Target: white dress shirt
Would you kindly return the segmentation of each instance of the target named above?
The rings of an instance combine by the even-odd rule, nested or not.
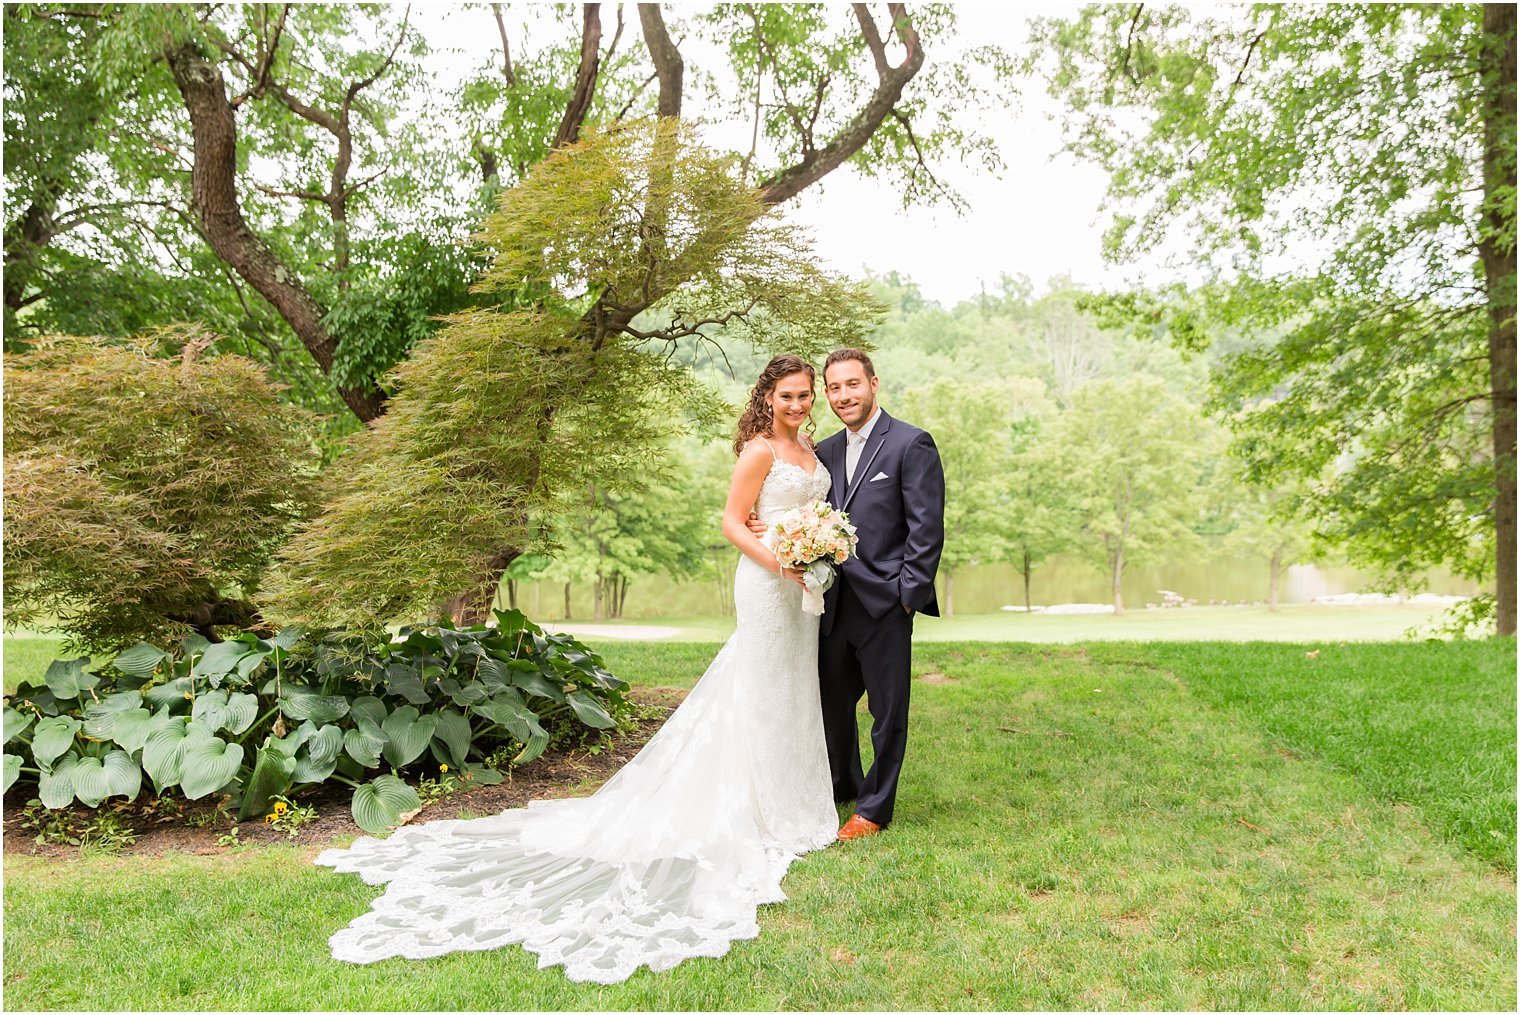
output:
[[[878,405],[869,420],[856,430],[847,430],[846,435],[847,444],[845,465],[847,485],[853,483],[853,478],[862,450],[872,431],[881,411]]]

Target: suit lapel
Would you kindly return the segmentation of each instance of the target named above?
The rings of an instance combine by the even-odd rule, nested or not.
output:
[[[883,446],[890,426],[891,419],[886,412],[882,410],[858,462],[853,481],[849,486],[840,510],[846,510],[850,501],[863,484],[867,481],[870,466]]]
[[[844,463],[844,440],[831,437],[819,446],[820,459],[829,470],[831,482],[831,503],[841,510],[845,494]]]

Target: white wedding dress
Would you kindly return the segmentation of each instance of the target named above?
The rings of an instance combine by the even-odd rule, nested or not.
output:
[[[586,798],[538,801],[482,819],[437,821],[400,828],[384,840],[363,837],[347,848],[325,850],[315,861],[388,888],[371,910],[331,937],[332,955],[341,960],[363,964],[390,957],[422,958],[518,943],[539,955],[539,968],[561,963],[572,981],[619,983],[643,965],[660,972],[694,956],[722,956],[734,940],[758,936],[757,905],[785,900],[780,883],[794,858],[834,841],[837,825],[821,718],[817,666],[818,618],[801,610],[802,589],[742,557],[735,578],[736,630],[682,704],[638,754],[594,794]],[[763,484],[756,510],[769,523],[802,503],[827,497],[831,478],[820,462],[814,474],[778,458]]]

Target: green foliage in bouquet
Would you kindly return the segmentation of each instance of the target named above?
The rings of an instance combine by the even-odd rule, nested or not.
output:
[[[5,356],[5,619],[21,626],[51,614],[73,650],[112,651],[142,640],[176,639],[193,630],[212,637],[217,628],[244,626],[254,618],[251,602],[272,552],[315,506],[315,416],[281,401],[259,365],[236,355],[200,356],[217,336],[188,326],[123,340],[46,335],[27,354]],[[182,351],[172,359],[160,354],[179,345]]]
[[[554,548],[556,528],[580,514],[590,491],[633,492],[657,479],[664,447],[687,417],[715,425],[733,414],[670,356],[678,343],[737,340],[807,355],[859,339],[878,314],[864,288],[829,275],[818,266],[802,232],[773,215],[738,175],[736,161],[702,149],[687,125],[665,122],[627,124],[586,133],[580,143],[554,153],[502,197],[477,238],[491,263],[474,290],[499,304],[455,313],[385,379],[392,396],[386,414],[357,435],[327,475],[323,510],[282,549],[260,603],[277,622],[350,629],[429,615],[452,597],[469,596],[469,610],[453,610],[456,619],[484,617],[501,577],[520,554]]]
[[[47,808],[64,808],[77,801],[91,808],[112,797],[136,798],[146,779],[160,795],[175,787],[187,800],[226,794],[240,821],[262,816],[290,792],[336,780],[353,787],[352,811],[355,822],[371,833],[391,828],[422,803],[403,775],[447,771],[476,786],[497,783],[503,776],[485,760],[509,752],[515,765],[533,761],[556,739],[626,725],[634,710],[623,694],[628,685],[605,670],[602,659],[570,636],[548,634],[515,611],[496,611],[498,626],[403,628],[395,639],[336,632],[310,638],[294,627],[266,639],[251,633],[214,644],[192,633],[172,652],[142,641],[93,669],[88,657],[54,661],[41,684],[22,683],[4,710],[4,791],[20,780],[36,780],[38,797]]]

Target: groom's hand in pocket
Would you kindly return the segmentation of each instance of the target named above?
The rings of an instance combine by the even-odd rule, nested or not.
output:
[[[751,512],[746,521],[746,525],[751,532],[758,537],[762,537],[767,533],[768,529],[767,525],[763,522],[755,512]]]

